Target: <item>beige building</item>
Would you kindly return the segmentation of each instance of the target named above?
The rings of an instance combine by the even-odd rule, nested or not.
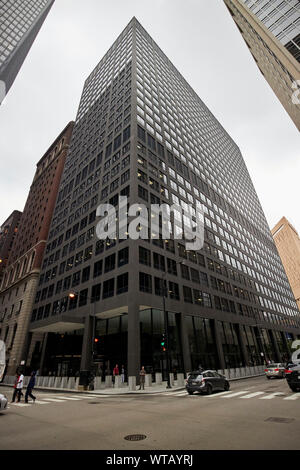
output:
[[[284,216],[280,220],[271,231],[276,246],[284,267],[299,309],[300,311],[300,239],[298,233]]]
[[[251,53],[258,67],[298,129],[300,131],[300,64],[299,31],[300,5],[296,0],[293,4],[285,1],[280,2],[263,0],[258,1],[252,0],[224,0],[227,7]],[[285,32],[290,28],[293,32],[292,38],[289,42]]]

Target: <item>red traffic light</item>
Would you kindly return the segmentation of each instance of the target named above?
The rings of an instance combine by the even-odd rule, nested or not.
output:
[[[96,343],[100,342],[99,341],[99,338],[95,338],[94,341]]]

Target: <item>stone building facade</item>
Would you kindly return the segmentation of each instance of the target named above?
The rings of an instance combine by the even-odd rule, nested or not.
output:
[[[42,260],[57,194],[74,123],[70,122],[60,134],[37,164],[36,171],[20,221],[18,232],[13,244],[1,284],[0,301],[0,323],[1,333],[0,338],[6,342],[8,375],[14,374],[18,366],[23,365],[28,352],[29,343],[27,332],[32,308],[38,283]]]
[[[284,267],[299,309],[300,311],[300,239],[298,233],[289,221],[284,217],[282,217],[272,230],[273,238]]]

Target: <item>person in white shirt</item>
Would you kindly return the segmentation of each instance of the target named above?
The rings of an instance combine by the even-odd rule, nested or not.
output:
[[[24,379],[24,375],[22,374],[16,374],[16,378],[14,387],[14,391],[12,399],[12,404],[15,400],[15,399],[17,395],[17,400],[19,403],[21,398],[23,385]]]

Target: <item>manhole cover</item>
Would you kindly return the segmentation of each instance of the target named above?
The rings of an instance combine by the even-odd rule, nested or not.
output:
[[[280,423],[289,423],[295,420],[292,418],[283,418],[275,417],[271,417],[269,418],[268,418],[264,421],[268,421]]]
[[[132,435],[128,435],[124,437],[125,440],[134,441],[138,441],[146,439],[147,436],[146,435],[138,434],[134,434]]]

